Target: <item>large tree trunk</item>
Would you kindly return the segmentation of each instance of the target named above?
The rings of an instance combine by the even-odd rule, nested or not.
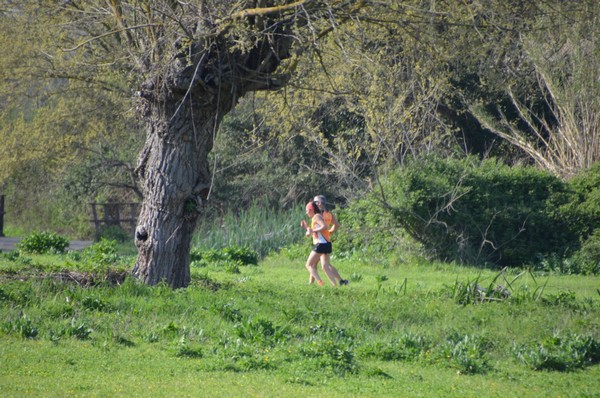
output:
[[[211,179],[207,158],[213,144],[213,139],[222,118],[246,92],[262,90],[275,90],[285,86],[298,59],[291,61],[283,71],[277,72],[282,60],[292,57],[290,50],[297,37],[292,32],[294,26],[300,26],[308,21],[297,9],[306,2],[302,1],[280,6],[250,9],[234,15],[221,29],[193,18],[188,31],[200,30],[199,41],[177,40],[173,45],[175,49],[172,59],[165,62],[166,68],[156,68],[141,88],[140,119],[146,122],[147,136],[146,143],[138,161],[137,174],[144,183],[143,190],[144,197],[135,237],[139,255],[133,272],[139,280],[151,285],[164,281],[174,288],[187,287],[190,281],[189,255],[192,236],[201,208],[202,201],[206,199]],[[237,19],[245,19],[248,37],[260,37],[251,48],[238,48],[237,34],[230,29],[242,26]],[[152,66],[158,58],[148,62]]]
[[[142,109],[148,122],[145,148],[140,155],[137,172],[144,183],[144,197],[135,234],[135,242],[138,249],[138,257],[133,273],[139,279],[150,286],[164,281],[174,288],[187,287],[190,281],[189,257],[191,240],[198,218],[202,202],[206,197],[210,182],[210,176],[207,157],[212,147],[214,134],[221,118],[218,104],[200,106],[189,96],[179,100],[173,99],[162,101],[148,101]]]

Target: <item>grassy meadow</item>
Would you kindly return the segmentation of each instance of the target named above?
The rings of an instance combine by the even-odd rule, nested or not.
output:
[[[310,249],[309,243],[291,245],[264,257],[255,266],[227,260],[193,261],[191,287],[174,291],[166,286],[147,287],[126,276],[134,261],[130,246],[118,249],[103,240],[82,252],[38,255],[13,252],[0,254],[0,389],[2,397],[452,397],[600,397],[600,277],[535,273],[524,270],[489,270],[418,260],[400,260],[392,253],[372,256],[356,254],[346,258],[333,257],[333,263],[351,285],[338,287],[309,285],[304,263]]]

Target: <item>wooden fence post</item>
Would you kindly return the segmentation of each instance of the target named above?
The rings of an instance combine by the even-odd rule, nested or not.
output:
[[[99,221],[97,212],[96,203],[90,203],[92,209],[93,221],[96,234],[98,233],[100,226],[100,221]]]
[[[121,221],[120,212],[120,203],[114,202],[108,202],[103,204],[104,220],[104,224],[108,226],[120,226],[120,219]]]
[[[5,197],[4,195],[0,195],[0,237],[4,237],[3,229],[4,225],[5,204]]]
[[[129,233],[133,234],[135,230],[137,219],[137,214],[139,207],[139,203],[132,203],[110,202],[100,203],[93,202],[89,203],[92,213],[92,217],[89,221],[93,222],[96,234],[98,235],[102,226],[118,226],[124,230],[128,229],[123,225],[128,225],[129,229]],[[127,205],[129,205],[129,215],[127,218]]]

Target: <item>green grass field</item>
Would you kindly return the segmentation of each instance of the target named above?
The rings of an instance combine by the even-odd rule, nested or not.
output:
[[[431,263],[389,265],[384,261],[369,263],[363,259],[334,259],[334,265],[351,281],[349,287],[309,286],[304,263],[309,247],[292,249],[266,258],[256,266],[229,267],[219,264],[192,268],[193,282],[189,288],[174,291],[165,286],[147,287],[128,279],[118,286],[107,282],[85,287],[75,280],[51,278],[48,272],[76,268],[78,259],[64,255],[11,258],[5,254],[0,263],[0,389],[2,397],[368,397],[600,397],[600,276],[537,275],[522,270],[498,271]],[[483,297],[480,290],[502,285],[509,294]],[[119,267],[128,268],[127,258]]]

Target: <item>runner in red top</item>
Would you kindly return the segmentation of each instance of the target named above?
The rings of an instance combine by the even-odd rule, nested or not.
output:
[[[329,240],[329,231],[327,226],[316,203],[310,201],[306,206],[306,213],[311,220],[311,224],[309,227],[305,220],[301,221],[300,226],[306,230],[306,235],[312,237],[314,246],[306,262],[306,267],[309,272],[309,285],[316,281],[321,287],[323,283],[318,274],[316,264],[321,260],[322,264],[329,264],[329,254],[332,250],[331,243]],[[323,269],[334,286],[336,285],[336,281],[329,268],[324,265]]]
[[[335,217],[326,207],[327,202],[325,196],[321,195],[316,195],[313,200],[319,208],[327,226],[329,235],[333,234],[339,227],[340,225]],[[335,267],[328,261],[329,270],[326,270],[326,264],[322,262],[321,264],[324,271],[329,275],[329,274],[333,275],[334,279],[341,285],[348,285],[349,281],[345,279],[342,279],[339,273]],[[328,238],[329,242],[332,240]]]

